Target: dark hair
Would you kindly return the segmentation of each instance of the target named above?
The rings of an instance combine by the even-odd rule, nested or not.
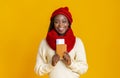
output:
[[[50,22],[50,23],[49,27],[48,32],[54,28],[54,18],[52,18]]]
[[[48,32],[52,30],[54,27],[54,17],[53,17],[50,22],[50,23],[49,27]],[[71,25],[68,19],[69,24],[69,28],[71,28]]]

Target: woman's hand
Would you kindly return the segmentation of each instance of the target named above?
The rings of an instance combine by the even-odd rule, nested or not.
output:
[[[68,53],[66,51],[63,56],[63,61],[68,67],[71,63],[71,59]]]
[[[52,65],[55,66],[60,59],[60,56],[57,54],[55,54],[52,58]]]

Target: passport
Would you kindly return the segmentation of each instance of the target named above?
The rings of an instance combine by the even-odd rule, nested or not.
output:
[[[64,54],[64,52],[68,51],[67,50],[67,45],[65,43],[64,39],[56,39],[56,52],[60,57],[60,59],[62,59]]]

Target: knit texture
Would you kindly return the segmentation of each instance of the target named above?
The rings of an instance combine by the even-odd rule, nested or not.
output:
[[[50,17],[51,21],[53,17],[54,18],[56,15],[61,14],[65,15],[69,21],[70,23],[71,24],[73,20],[72,17],[71,13],[69,12],[69,8],[67,7],[62,7],[58,9],[53,12],[51,18]]]
[[[70,27],[64,36],[59,36],[55,30],[53,29],[49,32],[48,33],[46,39],[49,46],[54,50],[56,50],[56,39],[65,39],[65,44],[67,44],[67,52],[70,52],[74,46],[75,42],[75,37],[73,33],[71,28]]]

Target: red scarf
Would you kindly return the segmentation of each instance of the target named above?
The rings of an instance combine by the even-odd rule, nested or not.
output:
[[[71,28],[69,28],[67,32],[66,32],[64,36],[59,36],[55,30],[53,29],[47,33],[47,35],[46,39],[49,46],[54,50],[56,50],[56,39],[65,39],[65,44],[67,44],[67,52],[69,52],[73,49],[75,42],[75,37],[73,33]]]

